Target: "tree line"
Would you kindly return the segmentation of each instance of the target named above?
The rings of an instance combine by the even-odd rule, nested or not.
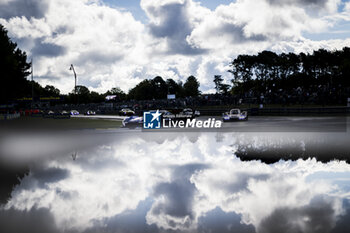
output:
[[[152,79],[146,79],[140,82],[127,93],[123,92],[119,87],[115,87],[102,94],[93,91],[89,91],[87,87],[79,85],[76,90],[76,96],[74,93],[74,88],[69,94],[64,96],[65,98],[65,102],[72,103],[97,103],[105,101],[107,96],[115,96],[115,101],[134,100],[145,100],[166,99],[168,94],[175,94],[176,98],[191,97],[195,97],[200,94],[199,87],[200,85],[197,79],[193,76],[188,77],[184,84],[181,82],[176,82],[172,79],[164,80],[161,76],[157,76]]]
[[[342,89],[350,87],[350,48],[345,46],[342,50],[328,51],[324,49],[319,49],[311,54],[299,53],[301,54],[287,53],[276,54],[270,51],[264,51],[257,54],[259,55],[240,55],[231,62],[229,72],[233,75],[232,84],[232,93],[238,94],[250,91],[260,93],[264,93],[270,90],[276,90],[281,89],[286,90],[290,90],[294,88],[314,88],[320,85],[329,89],[335,88]]]

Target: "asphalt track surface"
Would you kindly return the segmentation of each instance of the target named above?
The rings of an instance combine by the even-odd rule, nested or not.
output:
[[[250,117],[248,121],[236,122],[227,122],[223,123],[223,129],[226,129],[238,132],[347,132],[347,125],[348,120],[345,116],[335,117],[265,117]]]
[[[326,132],[345,132],[349,131],[349,117],[343,116],[319,117],[292,117],[259,116],[255,117],[249,117],[248,121],[223,122],[221,128],[166,128],[151,130],[141,129],[140,125],[136,126],[134,125],[130,125],[126,128],[133,129],[139,128],[143,131],[159,132],[157,131],[168,132],[263,132]],[[204,121],[210,118],[214,118],[217,120],[222,120],[221,117],[210,117],[202,116],[195,119]]]
[[[223,122],[221,129],[182,129],[178,128],[174,129],[161,129],[164,131],[208,131],[213,132],[217,131],[236,132],[346,132],[348,128],[349,117],[343,116],[310,117],[309,116],[303,117],[299,116],[295,117],[283,116],[250,116],[248,121]],[[72,117],[79,118],[104,119],[113,120],[122,120],[127,117],[121,116],[99,115],[86,116],[80,115]],[[214,118],[217,120],[222,120],[222,118],[218,116],[211,117],[207,116],[202,116],[195,119],[204,121],[210,118]],[[139,126],[131,125],[130,129],[140,128]]]
[[[150,142],[162,142],[166,141],[170,142],[174,139],[180,137],[188,138],[191,141],[195,141],[201,135],[209,133],[214,134],[218,141],[222,137],[228,137],[232,138],[232,144],[238,148],[237,152],[237,156],[244,160],[259,159],[266,162],[274,162],[280,159],[293,159],[314,157],[322,161],[327,161],[335,159],[350,161],[350,140],[349,117],[250,117],[248,121],[223,123],[222,128],[216,129],[171,129],[143,130],[142,127],[95,129],[76,130],[68,131],[21,132],[17,131],[14,132],[8,131],[0,133],[0,152],[2,159],[19,157],[24,158],[34,158],[40,155],[45,157],[49,154],[59,154],[81,148],[91,148],[109,142],[123,140],[127,138],[146,140]],[[196,119],[205,120],[209,118],[204,116]]]

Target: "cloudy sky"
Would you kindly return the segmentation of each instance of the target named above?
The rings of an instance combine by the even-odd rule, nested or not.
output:
[[[264,50],[271,50],[277,52],[311,52],[317,48],[338,49],[350,45],[350,2],[346,0],[202,0],[72,0],[0,0],[0,23],[6,27],[11,38],[28,54],[28,58],[34,60],[34,68],[35,80],[44,85],[55,85],[64,93],[70,92],[74,85],[73,75],[69,70],[70,63],[75,65],[78,78],[78,84],[87,86],[91,90],[102,92],[117,86],[127,91],[142,80],[160,75],[165,79],[170,78],[183,81],[191,74],[199,79],[203,93],[213,91],[213,75],[222,74],[228,83],[231,77],[227,71],[231,60],[241,53],[254,54]]]

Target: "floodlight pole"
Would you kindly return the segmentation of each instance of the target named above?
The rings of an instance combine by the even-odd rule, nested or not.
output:
[[[71,64],[70,69],[71,70],[73,71],[75,80],[74,92],[75,98],[77,98],[77,104],[79,104],[79,95],[77,96],[77,88],[76,90],[77,84],[77,77],[73,64]]]
[[[76,90],[77,78],[75,70],[73,64],[71,64],[70,69],[71,70],[73,71],[75,80],[74,93],[76,96]]]

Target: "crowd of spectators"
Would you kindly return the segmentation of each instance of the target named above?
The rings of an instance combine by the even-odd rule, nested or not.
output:
[[[245,105],[249,105],[264,104],[284,106],[301,105],[319,105],[323,106],[328,105],[346,105],[347,98],[350,98],[350,88],[334,87],[330,88],[325,85],[320,85],[307,88],[298,87],[287,90],[280,89],[276,90],[269,90],[264,93],[259,93],[251,91],[239,94],[229,94],[225,95],[217,94],[203,94],[197,97],[190,97],[173,100],[168,100],[164,99],[158,100],[145,100],[139,101],[133,100],[117,102],[115,106],[118,108],[151,109],[162,108],[183,108],[187,106],[209,106],[232,105],[236,106]]]

